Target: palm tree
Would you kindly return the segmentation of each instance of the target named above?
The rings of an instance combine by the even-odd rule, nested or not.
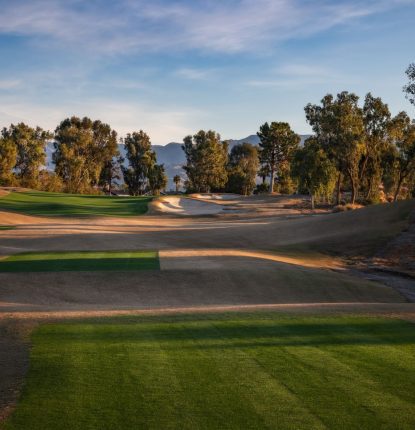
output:
[[[173,179],[174,182],[176,187],[176,193],[180,192],[179,191],[179,189],[181,181],[181,177],[179,175],[175,175]]]

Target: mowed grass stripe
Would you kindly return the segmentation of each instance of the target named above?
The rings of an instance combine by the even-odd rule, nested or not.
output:
[[[15,412],[6,424],[6,429],[128,429],[135,428],[158,429],[340,429],[415,429],[415,327],[413,323],[396,320],[364,317],[292,317],[271,313],[191,315],[123,318],[41,326],[32,337],[31,364],[23,394]]]
[[[5,230],[12,230],[16,228],[15,226],[1,226],[0,224],[0,231]]]
[[[23,253],[10,256],[0,261],[0,272],[49,272],[72,271],[125,271],[148,270],[160,270],[158,252],[154,251],[107,251],[105,252],[81,251],[79,252],[55,252]]]
[[[15,212],[31,215],[50,216],[109,216],[122,217],[142,215],[148,211],[148,203],[153,199],[150,197],[124,197],[93,195],[77,195],[61,193],[54,193],[34,191],[28,192],[12,192],[7,195],[0,198],[0,210]]]

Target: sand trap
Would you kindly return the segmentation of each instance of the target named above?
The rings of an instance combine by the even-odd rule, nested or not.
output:
[[[198,193],[196,194],[191,194],[190,197],[199,199],[208,200],[237,200],[242,198],[243,196],[237,194],[225,193],[214,193],[216,194],[210,193]]]
[[[151,209],[157,212],[187,216],[208,215],[212,215],[219,214],[224,212],[224,208],[219,204],[202,201],[196,199],[173,196],[166,196],[156,200],[151,203]]]

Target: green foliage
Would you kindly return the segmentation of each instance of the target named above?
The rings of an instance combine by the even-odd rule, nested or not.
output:
[[[269,169],[270,175],[270,192],[273,193],[275,175],[284,163],[288,162],[298,146],[300,141],[300,137],[292,131],[290,125],[284,122],[273,122],[270,124],[264,123],[257,134],[260,139],[260,152],[259,152],[261,164]]]
[[[316,138],[319,144],[327,154],[329,158],[335,165],[340,175],[344,175],[349,179],[352,190],[351,204],[354,203],[359,187],[359,173],[360,161],[366,150],[365,141],[365,133],[362,109],[358,105],[359,98],[354,94],[346,92],[338,93],[336,100],[331,94],[326,95],[321,101],[321,105],[316,105],[308,104],[305,109],[307,120],[312,127]],[[338,191],[337,201],[340,197]]]
[[[184,138],[184,144],[182,147],[186,157],[186,164],[183,168],[187,175],[187,180],[185,184],[187,191],[202,192],[208,192],[221,190],[225,187],[227,180],[227,172],[226,167],[228,159],[228,146],[226,142],[221,142],[220,135],[210,129],[208,132],[202,130],[193,136],[188,136]]]
[[[327,199],[333,192],[335,185],[336,171],[335,167],[328,157],[326,153],[321,147],[317,139],[312,137],[306,141],[304,147],[299,149],[295,152],[292,164],[291,172],[294,177],[298,179],[300,188],[306,189],[311,197],[311,201],[312,209],[314,209],[315,196],[323,196]]]
[[[340,316],[306,317],[257,312],[253,313],[132,317],[45,324],[38,326],[31,339],[30,365],[24,390],[15,410],[5,425],[6,430],[29,429],[33,430],[80,429],[98,430],[123,429],[278,429],[391,429],[412,430],[415,426],[415,332],[413,323],[396,319],[355,316]]]
[[[148,197],[113,197],[101,196],[75,195],[55,193],[38,192],[32,191],[33,192],[17,193],[13,192],[0,198],[0,210],[22,213],[31,215],[50,216],[113,216],[117,217],[124,216],[135,216],[144,214],[148,208],[148,204],[152,199]]]
[[[164,166],[162,163],[161,165],[155,164],[149,172],[148,178],[150,190],[153,195],[159,195],[160,191],[164,190],[167,185],[168,181],[167,176],[165,172]]]
[[[6,186],[13,185],[13,169],[16,164],[17,158],[17,148],[14,142],[8,137],[6,137],[8,133],[7,129],[3,129],[0,138],[0,185]]]
[[[115,181],[120,181],[122,177],[121,165],[120,160],[115,157],[112,159],[107,161],[102,168],[99,181],[99,185],[103,187],[105,191],[111,194],[113,187]]]
[[[45,170],[41,170],[39,173],[39,189],[43,191],[52,192],[62,192],[65,188],[61,178],[55,173]]]
[[[388,144],[388,131],[391,115],[387,104],[384,104],[380,98],[375,98],[369,92],[366,96],[363,108],[363,118],[365,133],[365,149],[360,164],[360,169],[359,178],[361,186],[367,201],[378,201],[379,197],[379,190],[382,178],[382,155]]]
[[[243,143],[234,146],[231,151],[228,164],[228,182],[226,187],[228,192],[236,193],[244,195],[251,195],[256,185],[256,179],[259,163],[257,149],[252,145],[248,143]]]
[[[401,112],[395,117],[391,121],[389,132],[394,148],[389,150],[389,162],[395,172],[396,185],[395,186],[394,200],[397,200],[400,194],[403,185],[407,184],[409,192],[415,178],[415,124],[412,123],[410,118],[405,112]]]
[[[46,157],[45,150],[46,141],[51,138],[51,134],[43,130],[39,127],[33,128],[23,123],[12,125],[7,129],[5,127],[2,131],[2,139],[3,139],[16,147],[16,156],[15,165],[13,166],[15,174],[19,184],[24,187],[35,188],[39,187],[39,173],[42,166],[45,162]],[[9,152],[8,163],[11,161]],[[7,149],[6,156],[7,158]]]
[[[404,91],[409,101],[415,106],[415,63],[411,63],[408,67],[406,71],[407,79],[408,77],[408,84],[404,86]]]
[[[55,170],[56,174],[61,177],[64,183],[66,191],[72,193],[90,193],[92,188],[98,185],[101,173],[106,163],[112,160],[118,153],[117,140],[117,135],[115,131],[111,129],[109,125],[105,124],[98,120],[94,121],[86,117],[81,119],[77,117],[66,118],[55,130],[55,140],[54,144],[55,150],[53,158],[56,165]]]
[[[4,259],[0,260],[0,272],[15,272],[19,273],[34,272],[89,271],[125,271],[148,270],[159,270],[158,252],[148,251],[74,251],[72,252],[44,252],[22,253],[13,255]]]
[[[156,155],[153,150],[152,152],[150,138],[144,131],[140,130],[139,132],[128,133],[126,137],[123,141],[128,162],[128,167],[121,165],[122,170],[125,182],[127,184],[130,195],[135,196],[141,195],[145,193],[148,185],[148,179],[150,174],[156,163]]]

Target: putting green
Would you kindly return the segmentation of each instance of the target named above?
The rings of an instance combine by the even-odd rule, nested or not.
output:
[[[5,427],[9,430],[88,429],[263,429],[415,429],[415,327],[413,323],[396,320],[364,317],[292,317],[268,313],[247,314],[168,316],[124,318],[39,326],[32,338],[31,365],[20,402]]]
[[[96,196],[86,195],[75,195],[59,193],[51,193],[45,192],[32,191],[28,192],[12,192],[0,198],[0,210],[16,212],[30,215],[53,216],[132,216],[141,215],[147,212],[148,208],[148,203],[153,199],[150,197],[113,197],[97,195]]]
[[[159,270],[159,262],[158,253],[154,251],[107,251],[105,252],[83,251],[81,252],[45,252],[23,253],[10,256],[0,261],[0,272],[49,272],[72,271],[124,271],[147,270]]]

